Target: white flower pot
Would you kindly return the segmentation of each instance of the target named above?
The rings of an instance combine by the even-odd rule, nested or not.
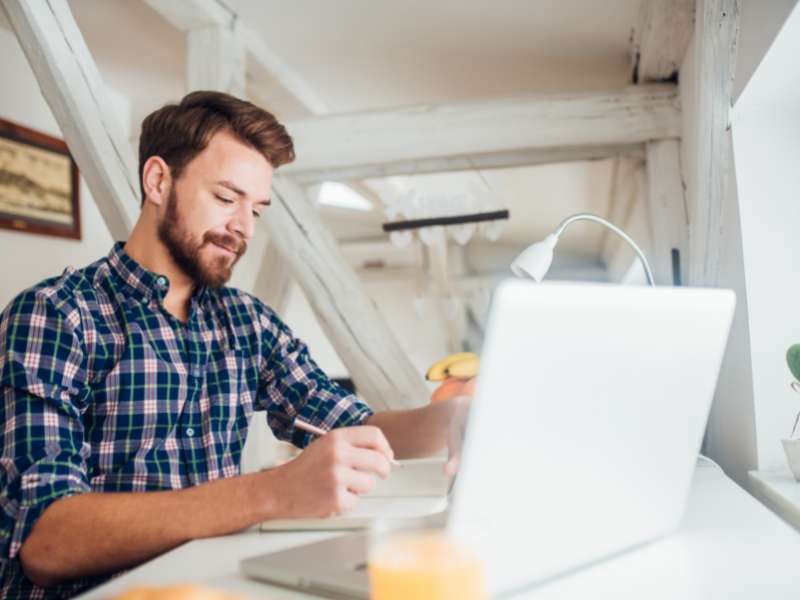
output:
[[[800,483],[800,439],[782,439],[782,443],[787,460],[787,462],[796,480]]]

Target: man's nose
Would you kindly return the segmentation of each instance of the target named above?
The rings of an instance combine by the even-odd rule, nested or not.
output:
[[[245,203],[242,203],[234,218],[230,224],[231,229],[246,241],[248,241],[253,238],[255,227],[255,218],[252,213],[252,209]]]

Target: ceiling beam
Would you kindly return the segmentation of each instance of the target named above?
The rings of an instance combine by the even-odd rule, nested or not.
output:
[[[641,144],[620,145],[592,146],[556,148],[537,148],[478,155],[426,158],[382,164],[361,165],[347,168],[326,168],[314,170],[303,170],[292,173],[293,179],[304,184],[311,184],[323,181],[348,181],[404,175],[412,175],[507,168],[568,162],[602,160],[619,156],[644,153]]]
[[[207,26],[186,31],[187,50],[186,73],[187,91],[204,90],[212,90],[223,91],[239,97],[246,97],[245,52],[241,27],[237,22],[232,27],[216,26]]]
[[[694,29],[695,0],[642,0],[640,7],[639,22],[633,33],[631,56],[634,83],[648,83],[668,81],[676,81]]]
[[[107,226],[114,239],[123,240],[127,238],[138,216],[140,202],[138,176],[134,155],[107,95],[105,86],[67,3],[55,0],[42,0],[35,2],[24,0],[2,0],[2,5],[33,70],[43,95],[49,105]]]
[[[249,29],[245,29],[244,34],[245,47],[247,52],[248,58],[252,65],[259,68],[267,73],[296,98],[299,103],[313,114],[324,114],[330,112],[330,108],[309,85],[274,52],[263,41],[255,32]]]
[[[538,150],[540,162],[550,150],[559,161],[567,149],[633,145],[653,139],[676,138],[680,136],[680,113],[677,87],[668,84],[657,86],[636,86],[612,92],[598,93],[537,95],[440,106],[418,106],[350,114],[339,114],[290,122],[286,125],[294,137],[298,159],[284,170],[299,178],[309,172],[358,171],[364,176],[372,170],[377,176],[389,169],[396,173],[406,167],[428,172],[435,167],[424,164],[431,160],[437,169],[444,160],[502,154],[518,162],[518,152]]]
[[[225,4],[216,0],[142,0],[180,31],[186,32],[210,27],[241,28],[241,36],[248,62],[270,74],[282,87],[288,91],[305,107],[313,113],[323,113],[328,111],[327,106],[307,84],[276,54],[261,39],[256,33],[245,26],[239,15]]]

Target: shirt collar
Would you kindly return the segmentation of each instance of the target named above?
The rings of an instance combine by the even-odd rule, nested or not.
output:
[[[124,286],[129,295],[147,304],[153,297],[161,303],[169,289],[170,282],[166,275],[155,273],[146,269],[124,251],[124,242],[116,242],[108,255],[108,262],[110,267]],[[192,305],[202,305],[208,297],[207,288],[202,286],[193,294]]]

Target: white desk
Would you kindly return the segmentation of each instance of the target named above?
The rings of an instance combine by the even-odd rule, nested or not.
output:
[[[667,538],[532,589],[516,597],[540,600],[604,598],[625,599],[708,599],[741,600],[792,598],[800,597],[800,571],[797,566],[800,555],[800,535],[729,479],[716,467],[698,464],[686,514],[679,532]],[[307,595],[250,581],[238,575],[238,565],[241,558],[324,538],[336,534],[310,533],[268,534],[248,531],[237,535],[193,541],[143,565],[81,597],[85,599],[110,598],[136,584],[201,583],[255,598],[311,598]]]

